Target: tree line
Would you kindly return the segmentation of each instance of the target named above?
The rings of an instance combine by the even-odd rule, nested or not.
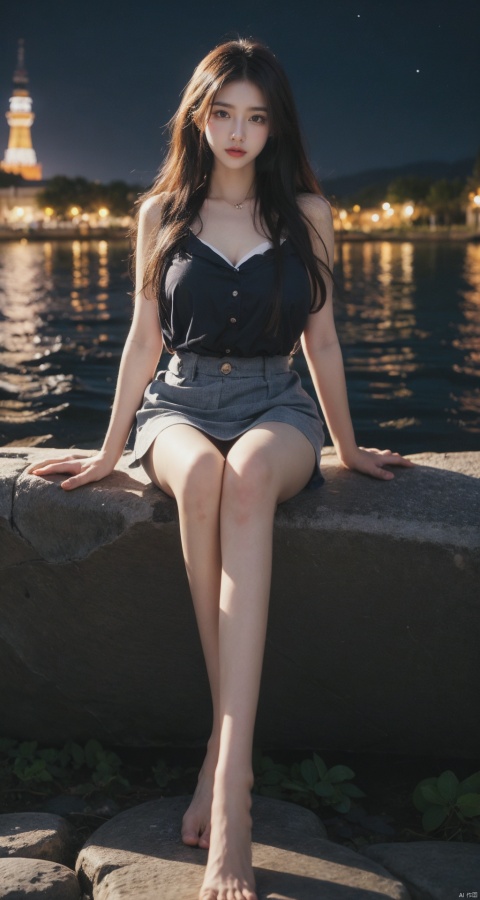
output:
[[[477,155],[472,173],[466,180],[459,178],[449,180],[445,178],[439,179],[410,175],[395,178],[388,184],[373,184],[347,197],[339,198],[330,198],[335,206],[350,208],[357,204],[362,208],[379,207],[385,200],[391,204],[414,202],[416,209],[415,221],[422,223],[434,215],[439,224],[449,225],[463,222],[465,218],[465,208],[472,194],[480,191],[480,150]],[[145,186],[136,184],[132,185],[120,180],[116,180],[106,184],[80,177],[70,178],[61,174],[49,180],[39,192],[38,201],[41,206],[52,208],[56,216],[62,218],[67,217],[72,207],[77,207],[83,212],[97,212],[99,208],[106,207],[112,216],[118,217],[132,214],[136,200],[145,190]],[[21,176],[0,172],[0,187],[15,185],[29,185]]]
[[[417,209],[416,222],[428,221],[433,214],[439,224],[449,225],[465,222],[465,208],[470,200],[471,195],[480,193],[480,150],[476,157],[472,173],[467,179],[456,178],[451,180],[445,178],[439,179],[410,175],[395,178],[385,188],[385,184],[373,184],[346,198],[335,198],[347,208],[357,204],[362,208],[378,207],[384,202],[395,204],[413,202]]]

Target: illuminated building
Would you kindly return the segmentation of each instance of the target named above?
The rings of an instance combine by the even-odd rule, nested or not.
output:
[[[24,41],[19,39],[17,65],[13,78],[13,91],[10,101],[10,108],[6,115],[10,130],[8,147],[0,167],[5,172],[21,175],[24,179],[37,181],[42,179],[42,166],[37,161],[36,154],[32,146],[31,135],[31,127],[35,117],[31,110],[32,102],[28,89],[28,77],[24,63]]]

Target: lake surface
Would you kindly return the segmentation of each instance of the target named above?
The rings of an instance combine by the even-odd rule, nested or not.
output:
[[[446,451],[480,449],[480,244],[457,242],[420,243],[379,241],[336,245],[335,274],[341,288],[335,302],[337,327],[344,357],[352,416],[358,444],[412,453],[425,450]],[[120,357],[131,316],[131,285],[127,268],[129,249],[127,241],[17,242],[0,244],[0,444],[5,444],[35,436],[50,436],[50,446],[100,446],[107,428]],[[297,357],[296,366],[308,391],[314,396],[304,360]]]

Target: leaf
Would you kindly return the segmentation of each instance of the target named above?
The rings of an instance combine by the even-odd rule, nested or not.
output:
[[[327,772],[327,767],[324,761],[315,753],[313,753],[313,760],[319,775],[322,780]]]
[[[422,825],[425,831],[428,832],[435,830],[444,822],[448,815],[448,810],[438,806],[430,806],[422,816]]]
[[[456,802],[456,806],[465,817],[471,818],[480,815],[480,794],[471,792],[461,795]]]
[[[440,794],[436,785],[432,784],[421,785],[420,790],[423,796],[428,802],[430,804],[438,805],[443,807],[445,804],[445,800]]]
[[[343,799],[339,803],[331,804],[332,808],[338,812],[344,813],[348,812],[351,806],[351,802],[348,797]]]
[[[57,761],[59,754],[57,750],[53,748],[47,748],[39,751],[38,756],[43,759],[48,763],[54,763]]]
[[[20,776],[24,782],[33,781],[51,781],[52,777],[46,768],[46,764],[44,760],[36,760],[31,764],[26,766]]]
[[[330,783],[326,782],[317,782],[314,787],[315,795],[323,797],[332,797],[334,793],[334,788]]]
[[[282,782],[281,787],[287,790],[292,790],[302,794],[309,793],[310,789],[307,785],[296,782],[293,782],[286,780]]]
[[[457,790],[459,781],[455,773],[450,770],[446,770],[438,777],[437,782],[438,791],[443,799],[449,802],[453,802],[457,796]]]
[[[359,787],[354,784],[343,784],[342,787],[342,792],[346,795],[355,798],[362,798],[367,796]]]
[[[312,760],[305,760],[300,763],[300,768],[301,774],[305,781],[309,785],[312,789],[318,780],[318,776],[316,768]]]
[[[328,771],[326,776],[330,782],[335,783],[341,782],[351,778],[355,777],[355,774],[348,766],[338,765],[333,767]]]
[[[459,795],[467,792],[471,792],[480,791],[480,770],[465,779],[458,785],[458,791]]]
[[[425,798],[422,791],[423,786],[426,785],[436,784],[436,777],[430,777],[425,779],[424,779],[417,784],[414,790],[412,797],[412,801],[416,809],[421,812],[425,812],[429,805],[429,802]]]

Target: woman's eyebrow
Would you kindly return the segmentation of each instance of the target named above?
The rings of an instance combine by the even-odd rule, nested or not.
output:
[[[212,105],[219,105],[230,108],[234,108],[234,105],[226,102],[220,101],[214,101]],[[247,108],[250,110],[259,110],[267,112],[267,107],[263,106],[254,106]]]

